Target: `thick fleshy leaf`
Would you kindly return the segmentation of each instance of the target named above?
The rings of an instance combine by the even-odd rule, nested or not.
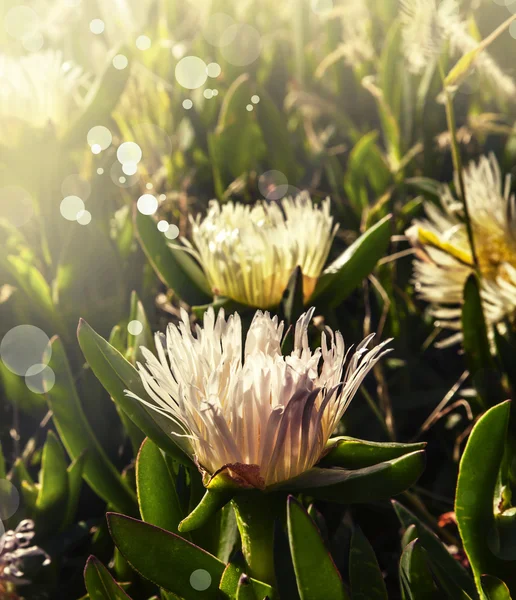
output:
[[[492,535],[495,524],[493,504],[498,475],[503,460],[510,405],[508,401],[489,409],[477,422],[471,433],[460,463],[455,503],[455,511],[463,545],[471,565],[478,591],[482,593],[481,576],[486,573],[501,578],[508,586],[512,593],[516,592],[516,575],[511,562],[498,559],[491,551],[488,545],[488,540]]]
[[[226,566],[220,581],[219,589],[223,598],[234,599],[239,597],[237,593],[251,594],[250,598],[255,598],[262,599],[267,597],[271,600],[276,600],[277,596],[275,590],[268,585],[244,574],[243,568],[237,564],[231,563]],[[245,576],[244,587],[251,586],[251,590],[246,589],[240,591],[242,583],[242,576]]]
[[[23,377],[17,375],[9,370],[1,360],[0,362],[0,383],[4,391],[6,399],[26,414],[35,419],[41,419],[45,414],[48,409],[43,395],[32,392],[27,386]]]
[[[374,551],[366,537],[359,528],[356,528],[353,534],[351,545],[349,565],[349,574],[351,585],[351,596],[352,600],[388,600],[387,592],[381,571],[378,564]]]
[[[466,355],[468,367],[474,384],[482,401],[485,406],[492,406],[504,398],[500,383],[500,372],[491,353],[489,340],[477,276],[473,274],[467,280],[464,290],[464,303],[462,313],[463,345]]]
[[[136,211],[135,221],[138,234],[142,247],[148,259],[161,281],[176,293],[179,297],[192,306],[208,303],[211,299],[212,294],[207,280],[202,270],[192,257],[177,242],[171,242],[157,229],[155,220]]]
[[[86,456],[86,452],[84,452],[75,459],[69,466],[67,470],[68,476],[68,495],[66,509],[66,513],[63,521],[62,528],[63,529],[72,524],[75,517],[80,496],[84,468]]]
[[[258,597],[256,595],[250,579],[246,574],[242,574],[239,580],[236,595],[236,600],[258,600]]]
[[[397,501],[392,501],[393,506],[402,526],[405,528],[407,533],[413,527],[409,542],[417,537],[420,541],[427,552],[437,576],[443,583],[447,587],[451,587],[456,586],[456,597],[461,598],[460,592],[461,588],[469,597],[476,599],[478,597],[473,580],[467,571],[462,567],[460,563],[453,558],[443,544],[433,532],[412,513]]]
[[[425,451],[417,451],[399,458],[361,469],[349,470],[338,468],[328,469],[314,468],[295,478],[274,487],[279,489],[302,491],[316,498],[345,504],[367,502],[374,500],[388,499],[402,492],[415,483],[423,471],[425,464]]]
[[[128,333],[126,358],[133,363],[140,358],[138,355],[138,351],[141,346],[143,346],[154,352],[155,350],[153,336],[144,308],[135,291],[133,291],[131,295],[131,305],[129,322],[138,321],[142,326],[142,331],[138,334]]]
[[[81,320],[78,329],[78,337],[80,346],[89,365],[96,376],[114,400],[140,429],[161,448],[183,464],[192,465],[191,459],[172,441],[170,432],[174,431],[174,425],[172,421],[163,417],[153,410],[145,407],[142,403],[127,396],[124,390],[129,389],[141,397],[151,402],[146,393],[137,370],[114,348],[85,322]]]
[[[130,598],[114,579],[104,565],[94,556],[90,556],[86,564],[84,572],[84,578],[86,587],[90,600],[130,600]]]
[[[384,256],[390,240],[391,224],[391,215],[387,215],[363,234],[332,263],[325,269],[318,282],[311,301],[317,300],[317,304],[323,305],[327,303],[331,307],[335,307],[351,294],[373,270],[379,259]]]
[[[203,588],[202,598],[219,599],[218,588],[225,566],[221,561],[177,535],[138,520],[118,514],[108,513],[107,518],[111,535],[117,547],[132,567],[145,578],[187,600],[199,600],[199,587]]]
[[[328,452],[319,463],[320,466],[327,467],[333,466],[351,469],[357,469],[371,466],[400,457],[415,451],[425,449],[426,442],[419,443],[407,444],[386,442],[382,443],[367,441],[343,436],[336,438],[330,439],[327,445]]]
[[[136,462],[136,478],[138,499],[141,517],[146,522],[177,534],[179,522],[184,517],[177,493],[174,479],[159,447],[147,437],[142,444]]]
[[[426,553],[419,540],[417,539],[408,544],[404,550],[400,562],[400,578],[401,584],[404,589],[406,596],[409,600],[441,600],[443,597],[441,592],[435,583],[430,569]]]
[[[197,529],[203,526],[221,510],[231,499],[234,496],[232,491],[219,490],[213,489],[214,490],[207,489],[202,499],[195,509],[179,524],[179,531],[186,532]]]
[[[482,575],[481,580],[482,588],[488,600],[511,600],[511,596],[508,588],[504,582],[497,578],[493,576],[489,575]]]
[[[304,509],[293,497],[289,497],[287,507],[287,515],[289,542],[294,568],[296,575],[298,589],[301,600],[349,600],[340,575],[315,525]]]
[[[66,511],[69,489],[67,465],[63,449],[53,431],[49,431],[43,451],[42,462],[39,480],[40,485],[35,507],[36,521],[39,530],[49,532],[60,526]]]
[[[52,355],[49,365],[56,374],[56,383],[46,395],[49,406],[53,413],[53,420],[63,443],[68,453],[73,460],[77,459],[83,452],[87,453],[84,468],[84,478],[93,490],[107,502],[118,509],[131,514],[136,514],[136,497],[130,488],[123,482],[118,471],[108,458],[96,438],[91,427],[86,418],[76,391],[72,374],[61,341],[55,337],[52,346]]]

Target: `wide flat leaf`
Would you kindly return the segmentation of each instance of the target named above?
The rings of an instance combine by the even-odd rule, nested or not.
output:
[[[378,564],[374,551],[366,537],[359,528],[356,528],[353,534],[351,545],[349,564],[349,574],[351,585],[351,596],[352,600],[388,600],[387,592],[381,571]]]
[[[155,220],[150,216],[146,216],[137,211],[135,219],[138,236],[143,249],[148,259],[158,276],[165,285],[171,289],[182,299],[190,305],[197,305],[204,304],[210,301],[212,294],[206,278],[202,270],[192,257],[177,243],[169,241],[157,228]]]
[[[176,489],[175,482],[163,456],[162,452],[156,444],[147,438],[142,444],[136,462],[136,473],[137,493],[141,516],[144,521],[177,534],[179,524],[183,515]]]
[[[423,471],[425,464],[425,451],[417,451],[399,458],[362,469],[350,470],[337,468],[329,469],[314,468],[296,477],[274,487],[280,489],[302,491],[316,498],[345,504],[367,502],[388,499],[402,492],[415,483]]]
[[[107,518],[111,535],[118,549],[133,568],[145,578],[187,600],[199,600],[199,598],[215,599],[219,598],[218,586],[225,568],[224,563],[208,553],[177,535],[138,520],[118,514],[108,513]],[[198,588],[205,588],[201,592]]]
[[[349,600],[345,589],[340,575],[315,525],[305,510],[293,497],[289,497],[287,507],[287,518],[290,549],[297,581],[297,586],[301,600]]]
[[[70,457],[75,461],[85,450],[87,454],[84,467],[84,478],[93,490],[107,502],[119,510],[132,514],[136,514],[136,497],[130,488],[123,482],[118,471],[111,462],[100,445],[85,415],[75,388],[74,382],[62,343],[58,338],[54,338],[52,346],[52,355],[49,365],[56,374],[56,383],[46,395],[49,406],[53,413],[53,420],[63,443]]]
[[[317,304],[322,305],[327,304],[331,307],[335,307],[351,294],[373,270],[378,260],[384,256],[390,240],[391,226],[391,215],[387,215],[363,234],[332,263],[326,268],[319,279],[311,299],[312,303],[317,298]]]
[[[324,467],[329,467],[333,466],[351,469],[357,469],[372,466],[379,463],[397,458],[415,451],[425,449],[426,442],[408,444],[385,442],[374,442],[343,436],[330,439],[327,445],[328,452],[318,464]]]
[[[42,463],[39,480],[40,485],[35,507],[36,519],[38,530],[49,532],[60,526],[66,511],[69,489],[67,465],[63,450],[56,436],[53,431],[49,431],[43,450]]]
[[[193,462],[189,458],[171,438],[170,432],[174,431],[174,423],[138,401],[126,395],[125,390],[129,389],[142,398],[151,402],[146,393],[137,370],[114,348],[85,322],[81,320],[78,329],[78,336],[79,344],[89,365],[96,376],[113,399],[139,428],[161,448],[183,464],[191,466]]]
[[[488,410],[477,422],[471,433],[460,463],[455,503],[455,511],[459,528],[465,551],[471,565],[478,591],[482,595],[481,576],[486,573],[500,578],[507,584],[513,595],[516,591],[516,577],[513,562],[500,560],[490,550],[488,542],[495,526],[493,503],[499,470],[503,459],[510,406],[510,402],[504,402]]]
[[[84,572],[84,578],[86,587],[90,600],[130,600],[130,598],[114,579],[104,565],[94,556],[90,556],[86,564]]]

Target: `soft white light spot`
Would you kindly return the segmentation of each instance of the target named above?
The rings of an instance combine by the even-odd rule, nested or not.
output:
[[[179,235],[179,228],[174,224],[170,224],[166,232],[165,231],[165,236],[169,239],[176,239]]]
[[[77,222],[81,225],[87,225],[91,222],[92,216],[90,212],[86,210],[81,210],[77,215]]]
[[[142,158],[142,151],[138,144],[131,142],[123,142],[119,147],[117,151],[117,157],[120,163],[124,164],[128,163],[132,163],[136,164],[140,162]]]
[[[104,169],[100,167],[100,168],[97,169],[97,173],[98,175],[102,175],[104,173]]]
[[[43,394],[48,392],[53,388],[56,379],[54,371],[46,365],[40,364],[31,366],[25,375],[25,382],[29,390],[37,394]]]
[[[188,99],[185,99],[182,104],[183,108],[187,110],[189,110],[193,107],[193,103],[192,100]]]
[[[236,66],[246,66],[252,63],[259,57],[261,50],[261,37],[259,32],[253,27],[247,24],[239,23],[241,24],[234,24],[225,31],[222,37],[223,41],[227,39],[231,40],[228,44],[224,44],[221,49],[221,53],[228,62]]]
[[[102,150],[101,146],[98,144],[94,144],[91,146],[91,150],[93,154],[100,154],[100,153]]]
[[[218,91],[217,89],[214,89],[212,90],[213,96],[217,96],[219,92]]]
[[[122,164],[122,171],[127,175],[133,175],[137,172],[138,168],[138,166],[136,162],[127,162]]]
[[[126,183],[126,177],[122,176],[119,177],[119,182],[122,184]]]
[[[140,35],[136,40],[136,46],[138,49],[143,51],[148,50],[151,46],[151,41],[149,37],[145,35]]]
[[[83,201],[80,197],[73,195],[64,198],[60,205],[60,211],[62,216],[66,219],[70,221],[76,221],[79,213],[85,209],[85,206]]]
[[[254,104],[258,104],[260,101],[260,97],[257,95],[253,95],[251,98],[251,102]]]
[[[144,194],[138,199],[137,203],[137,207],[140,212],[145,215],[151,215],[155,213],[158,207],[158,202],[155,196],[148,194]]]
[[[323,15],[329,12],[333,9],[333,0],[311,0],[311,7],[314,13],[319,15]]]
[[[169,224],[168,222],[164,220],[160,220],[157,225],[158,230],[161,232],[166,232],[169,228]]]
[[[128,332],[132,335],[136,336],[141,334],[143,330],[143,325],[140,321],[136,320],[131,320],[128,324],[127,326]]]
[[[203,569],[198,569],[193,571],[190,577],[190,586],[197,591],[203,591],[207,590],[210,586],[212,582],[212,578],[209,572]]]
[[[94,127],[90,129],[87,135],[87,142],[91,147],[96,146],[103,150],[107,149],[112,143],[112,135],[109,129],[103,126],[99,125]]]
[[[9,330],[2,340],[0,346],[0,356],[3,362],[8,369],[15,374],[24,376],[27,372],[29,368],[35,365],[46,365],[50,359],[52,351],[50,340],[44,331],[32,325],[19,325]]]
[[[7,11],[3,20],[5,31],[11,36],[16,39],[21,40],[34,34],[39,24],[39,18],[36,12],[28,6],[20,5],[22,6],[14,6]]]
[[[269,200],[278,200],[284,197],[289,190],[288,180],[285,174],[277,170],[270,170],[261,175],[258,180],[258,187],[262,195]]]
[[[42,49],[44,43],[44,39],[43,35],[39,32],[35,32],[35,33],[22,37],[22,44],[25,50],[29,52],[36,52]]]
[[[12,482],[6,479],[0,479],[0,522],[8,519],[14,515],[20,506],[20,496],[18,491]],[[0,538],[4,530],[3,527],[0,531]],[[2,549],[0,546],[0,553]]]
[[[146,185],[146,189],[150,190],[153,189],[153,184],[149,182]]]
[[[171,51],[174,58],[177,60],[181,59],[184,55],[186,51],[186,47],[183,43],[178,43],[173,46]]]
[[[186,56],[177,63],[175,70],[175,76],[178,83],[183,87],[189,89],[196,89],[204,85],[207,79],[207,67],[205,62],[200,58],[196,56]]]
[[[103,33],[105,29],[105,25],[103,20],[98,18],[94,19],[90,22],[90,31],[93,33],[98,35]]]
[[[248,104],[246,107],[246,110],[250,112],[254,109],[252,104]]]
[[[117,54],[113,59],[113,66],[118,70],[122,70],[126,68],[128,64],[128,60],[126,56],[121,54]]]
[[[32,197],[28,191],[21,187],[16,185],[10,185],[5,187],[0,188],[0,220],[4,219],[15,227],[20,227],[30,220],[34,212],[34,205]]]
[[[202,32],[204,37],[207,42],[214,46],[219,46],[226,45],[232,41],[230,37],[224,34],[234,23],[234,19],[228,14],[219,12],[211,15]]]
[[[166,194],[162,193],[164,194],[161,194],[160,193],[159,198],[161,201],[165,201],[166,199]]]
[[[209,63],[206,68],[207,75],[211,78],[215,78],[219,76],[221,73],[221,68],[219,64],[214,62],[213,63]]]
[[[213,92],[211,89],[208,89],[204,90],[203,94],[206,99],[211,99],[213,96]]]

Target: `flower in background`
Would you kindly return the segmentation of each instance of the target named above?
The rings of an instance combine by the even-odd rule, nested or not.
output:
[[[445,43],[449,43],[451,55],[464,55],[477,47],[478,42],[469,32],[469,24],[460,16],[460,8],[457,0],[401,0],[402,35],[405,57],[411,71],[416,74],[421,74],[430,62],[438,57]],[[516,96],[516,85],[512,78],[503,72],[488,52],[484,50],[477,57],[475,61],[476,70],[480,77],[505,98],[514,100]]]
[[[0,536],[0,597],[3,597],[1,592],[8,592],[12,586],[24,585],[31,582],[24,577],[23,567],[23,563],[25,559],[36,556],[43,557],[43,567],[50,563],[50,557],[39,547],[30,545],[35,534],[34,529],[34,522],[30,520],[24,520],[17,526],[15,530],[9,530]]]
[[[90,82],[89,76],[84,73],[81,68],[69,62],[64,62],[61,51],[48,50],[17,58],[0,54],[0,133],[5,134],[13,124],[24,123],[35,128],[42,128],[50,124],[59,130],[66,126],[78,113],[84,101],[84,93]]]
[[[307,192],[294,198],[281,199],[280,203],[260,203],[253,207],[231,202],[221,205],[216,201],[211,202],[206,217],[192,219],[193,251],[203,268],[214,295],[228,297],[241,303],[259,308],[267,308],[279,305],[293,270],[300,265],[303,275],[303,286],[305,303],[309,300],[326,261],[338,226],[333,224],[329,199],[323,201],[321,207],[315,206]]]
[[[510,193],[510,176],[503,181],[496,157],[482,157],[478,163],[471,163],[464,173],[465,187],[481,281],[481,290],[487,321],[492,325],[507,317],[513,318],[516,307],[516,258],[515,199]],[[420,297],[432,304],[431,310],[439,325],[456,330],[461,330],[461,307],[465,282],[474,269],[471,249],[464,220],[462,203],[455,199],[449,187],[445,186],[440,197],[441,209],[430,203],[425,204],[427,219],[416,221],[406,234],[416,247],[419,257],[415,264],[415,285]]]
[[[294,348],[290,355],[283,356],[281,350],[284,323],[266,313],[257,311],[243,344],[241,319],[237,313],[225,320],[223,310],[216,317],[211,307],[204,315],[204,328],[196,326],[196,337],[192,334],[187,313],[182,311],[182,322],[177,326],[170,324],[165,336],[158,334],[156,338],[157,358],[149,350],[143,349],[146,366],[138,365],[141,380],[153,403],[126,392],[172,420],[180,432],[175,434],[175,441],[181,444],[187,441],[207,485],[218,473],[223,473],[233,482],[244,487],[263,488],[292,478],[310,469],[324,454],[325,446],[366,375],[385,353],[385,342],[371,349],[366,348],[373,336],[368,337],[358,345],[354,353],[346,352],[342,335],[328,330],[323,334],[321,347],[312,352],[308,340],[308,328],[313,315],[313,309],[302,315],[295,326]]]

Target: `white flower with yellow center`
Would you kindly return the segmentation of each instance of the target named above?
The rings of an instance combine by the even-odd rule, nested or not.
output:
[[[514,318],[516,308],[516,227],[514,204],[514,196],[510,194],[510,176],[503,181],[496,157],[482,157],[478,163],[471,163],[464,173],[465,188],[481,282],[481,291],[487,321],[492,325],[507,317]],[[418,249],[419,258],[415,263],[415,284],[421,298],[431,303],[433,314],[442,326],[460,330],[461,307],[465,282],[474,270],[472,253],[466,229],[462,203],[455,199],[449,187],[444,186],[441,196],[441,209],[430,203],[425,204],[427,220],[417,220],[407,233],[410,240]]]
[[[80,67],[64,61],[60,51],[47,50],[19,58],[15,58],[5,55],[0,55],[0,132],[5,133],[7,127],[14,122],[23,122],[35,128],[42,128],[50,124],[59,129],[66,127],[77,114],[84,101],[84,92],[90,81],[89,76],[85,75]]]
[[[261,203],[253,207],[231,202],[221,205],[216,201],[211,202],[205,218],[192,219],[193,251],[202,266],[214,295],[227,297],[244,304],[259,308],[269,308],[279,305],[293,270],[300,265],[303,275],[303,287],[305,303],[309,300],[326,261],[338,226],[333,224],[328,198],[319,206],[315,206],[307,192],[294,198],[285,198],[278,203]]]
[[[322,336],[322,345],[312,353],[308,341],[308,327],[313,315],[313,308],[301,316],[295,327],[294,348],[290,355],[282,356],[281,348],[284,324],[268,314],[257,311],[243,344],[241,320],[237,312],[226,320],[221,310],[216,318],[211,307],[204,315],[204,327],[196,326],[196,336],[192,334],[188,314],[183,311],[180,325],[169,325],[166,335],[156,335],[157,358],[148,349],[142,349],[146,365],[137,364],[141,379],[151,401],[125,392],[174,421],[175,441],[193,456],[202,473],[206,486],[216,474],[223,473],[238,485],[261,489],[292,478],[310,469],[321,459],[328,441],[364,378],[385,352],[385,342],[371,349],[366,348],[372,336],[365,339],[352,354],[346,353],[342,334],[329,331]]]

